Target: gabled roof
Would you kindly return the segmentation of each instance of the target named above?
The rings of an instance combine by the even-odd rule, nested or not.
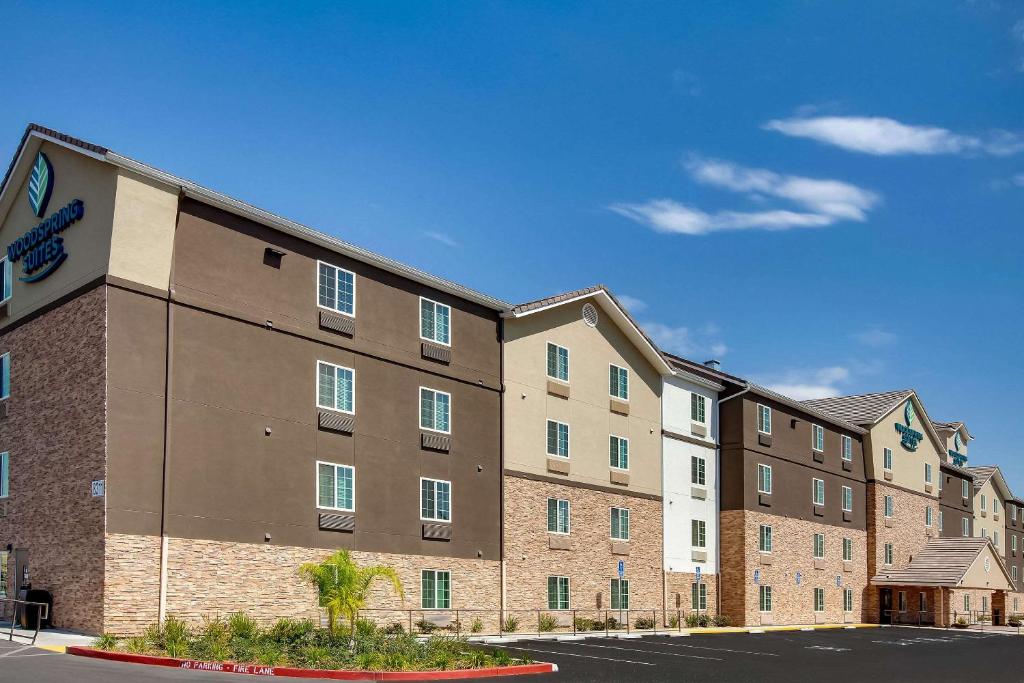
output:
[[[745,389],[752,393],[772,399],[798,411],[818,417],[825,421],[849,431],[859,434],[864,434],[868,431],[857,425],[839,418],[832,414],[809,405],[805,402],[798,401],[760,385],[748,382]]]
[[[991,550],[995,559],[993,563],[997,566],[1009,585],[1013,586],[1012,580],[989,539],[976,537],[949,537],[947,538],[932,538],[913,558],[909,566],[904,569],[884,571],[871,578],[870,583],[874,585],[932,586],[955,587],[959,586],[974,563],[986,548]]]
[[[961,422],[953,422],[933,421],[933,424],[937,430],[950,431],[954,432],[962,429],[970,441],[974,438],[966,427],[965,423]]]
[[[707,366],[671,353],[663,351],[663,354],[672,366],[684,370],[703,376],[716,381],[742,385],[746,385],[747,381],[737,376]]]
[[[2,206],[12,175],[26,149],[44,140],[124,169],[176,190],[183,195],[323,247],[357,260],[478,304],[495,311],[506,310],[509,304],[451,281],[438,277],[305,226],[286,219],[248,204],[116,153],[108,149],[36,124],[29,124],[0,186],[0,206]]]
[[[967,468],[961,467],[954,464],[952,462],[940,460],[940,469],[945,469],[953,472],[965,478],[973,480],[976,476]]]
[[[835,415],[850,422],[870,429],[907,400],[913,398],[920,411],[919,419],[923,431],[927,433],[933,444],[940,453],[945,453],[946,449],[925,409],[921,400],[913,389],[810,400],[802,403]]]
[[[536,300],[507,307],[502,313],[502,317],[519,318],[538,313],[552,308],[587,299],[595,300],[641,352],[651,365],[663,375],[676,374],[660,350],[606,286],[598,284],[586,288],[574,290]],[[714,387],[720,390],[724,388],[716,382],[688,373],[693,381]]]
[[[1014,498],[1012,491],[1010,490],[1001,470],[998,466],[976,466],[965,468],[975,475],[974,488],[976,492],[982,488],[989,480],[993,480],[993,484],[1006,501]]]

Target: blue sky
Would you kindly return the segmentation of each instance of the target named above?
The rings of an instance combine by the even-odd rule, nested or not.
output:
[[[1015,488],[1024,495],[1024,464],[1019,464],[1014,388],[1023,380],[1022,337],[1024,166],[1024,5],[1014,2],[598,3],[206,3],[62,4],[8,1],[0,7],[0,38],[5,46],[0,155],[9,158],[29,120],[58,128],[359,244],[513,302],[600,282],[610,285],[665,347],[698,360],[718,356],[726,369],[802,397],[916,387],[934,419],[966,421],[973,433],[972,462],[1002,464]]]

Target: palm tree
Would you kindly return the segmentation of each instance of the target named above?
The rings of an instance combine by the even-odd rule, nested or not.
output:
[[[385,566],[373,566],[361,568],[353,561],[348,550],[340,550],[318,563],[304,563],[299,569],[300,575],[318,589],[319,605],[327,611],[329,628],[332,633],[336,630],[339,615],[344,615],[349,622],[352,640],[354,640],[357,615],[359,611],[365,607],[371,586],[376,579],[380,578],[388,581],[400,599],[404,602],[404,592],[398,576],[393,568]]]

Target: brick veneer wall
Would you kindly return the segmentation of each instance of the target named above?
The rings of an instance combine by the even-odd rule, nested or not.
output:
[[[103,603],[103,631],[118,634],[139,634],[148,626],[158,621],[160,585],[160,537],[107,533],[105,541],[105,573]]]
[[[753,583],[754,570],[760,570],[760,585],[771,585],[773,608],[770,621],[775,624],[812,624],[816,622],[837,623],[860,620],[867,579],[865,558],[866,552],[866,535],[864,531],[745,510],[729,510],[721,513],[721,575],[722,611],[734,624],[755,625],[762,623],[759,602],[759,586]],[[772,525],[773,545],[770,565],[761,564],[761,554],[759,550],[759,532],[761,523]],[[822,569],[816,569],[813,557],[813,533],[825,533],[825,556]],[[842,559],[842,538],[850,538],[853,543],[852,571],[845,571]],[[823,588],[825,592],[825,612],[817,616],[813,608],[813,588]],[[854,589],[853,612],[847,615],[843,609],[843,591],[848,587]],[[842,587],[836,587],[835,576],[842,576]],[[801,584],[796,584],[796,572],[801,572]]]
[[[666,600],[666,619],[680,613],[683,618],[695,610],[692,599],[692,586],[696,578],[694,573],[676,572],[665,572]],[[719,576],[712,574],[701,574],[701,582],[706,585],[707,601],[707,609],[699,612],[717,616],[718,611],[717,607]]]
[[[915,554],[926,545],[929,538],[925,524],[925,508],[931,506],[933,510],[933,520],[932,533],[938,538],[937,516],[938,500],[875,482],[867,485],[867,503],[868,575],[873,576],[884,570],[896,570],[906,568]],[[894,514],[891,527],[885,526],[884,509],[884,495],[892,495],[894,500]],[[893,543],[893,564],[889,566],[884,565],[884,547],[886,543]]]
[[[103,584],[104,498],[91,496],[91,481],[105,479],[106,415],[105,367],[106,349],[106,289],[101,286],[0,336],[0,353],[11,351],[11,390],[6,417],[0,419],[0,449],[10,452],[9,498],[0,502],[0,544],[27,550],[32,586],[52,591],[54,599],[53,623],[59,627],[98,632],[101,628]],[[15,588],[13,572],[9,591]]]
[[[581,610],[597,610],[597,594],[601,592],[603,609],[610,609],[610,580],[617,577],[617,563],[621,558],[626,564],[625,578],[629,580],[631,609],[661,610],[663,606],[662,561],[662,503],[658,501],[515,477],[505,476],[505,511],[506,607],[510,610],[547,609],[547,576],[557,575],[570,577],[570,607]],[[547,528],[547,501],[548,497],[568,499],[570,503],[570,550],[550,550]],[[612,506],[629,508],[630,512],[630,534],[629,555],[612,554],[610,536],[610,510]]]

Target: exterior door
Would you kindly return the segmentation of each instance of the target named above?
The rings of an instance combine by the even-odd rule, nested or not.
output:
[[[893,596],[893,592],[891,588],[880,588],[880,608],[879,623],[892,623]]]
[[[15,593],[13,597],[18,598],[17,592],[30,583],[28,549],[15,549],[15,573],[13,582]]]

